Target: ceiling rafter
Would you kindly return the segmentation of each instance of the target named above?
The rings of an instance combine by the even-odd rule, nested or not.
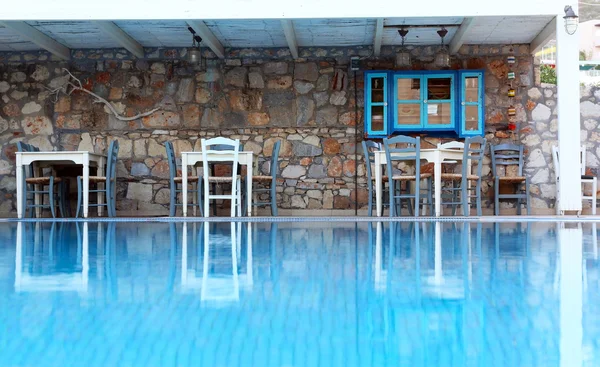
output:
[[[126,49],[138,58],[145,58],[144,47],[140,44],[133,38],[119,27],[115,23],[111,21],[93,21],[97,28],[110,37],[120,45]]]
[[[287,41],[290,52],[293,58],[296,59],[299,57],[297,40],[295,31],[293,21],[288,19],[282,19],[281,22],[285,37]]]
[[[376,23],[375,33],[373,45],[374,56],[376,57],[380,56],[383,36],[384,28],[384,18],[377,18]]]
[[[22,21],[0,21],[0,24],[16,32],[21,36],[63,60],[70,60],[71,56],[71,52],[69,48],[30,25]]]
[[[552,39],[555,37],[556,30],[557,24],[557,18],[555,17],[548,23],[538,35],[534,38],[530,44],[530,53],[535,54],[542,49],[542,47],[548,43]]]
[[[221,59],[225,58],[225,52],[224,48],[221,43],[214,34],[202,20],[188,20],[187,24],[194,29],[197,34],[202,38],[202,42],[211,49],[214,54]]]
[[[474,17],[466,17],[458,28],[449,45],[449,51],[451,55],[457,53],[460,48],[464,43],[465,36],[474,23]]]

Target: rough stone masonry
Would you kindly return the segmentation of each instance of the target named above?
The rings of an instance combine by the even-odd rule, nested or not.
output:
[[[365,69],[393,70],[394,49],[384,47],[381,58],[373,58],[370,47],[301,49],[301,59],[292,60],[287,49],[230,49],[225,60],[218,60],[209,51],[205,52],[206,66],[193,66],[184,61],[185,49],[149,49],[145,59],[136,59],[123,50],[74,50],[71,63],[61,62],[45,53],[0,53],[0,137],[2,144],[0,163],[0,214],[10,215],[15,213],[15,150],[17,141],[26,141],[44,150],[104,150],[112,138],[120,141],[118,171],[118,210],[143,214],[168,214],[169,191],[168,172],[164,142],[173,141],[177,153],[199,148],[200,138],[210,136],[224,136],[241,139],[245,150],[251,150],[260,157],[259,170],[264,174],[270,173],[269,160],[275,140],[282,140],[279,164],[278,203],[282,209],[343,209],[364,208],[368,198],[365,168],[360,145],[363,135],[363,72],[356,72],[356,96],[354,91],[355,75],[348,68],[349,56],[360,56]],[[485,129],[488,140],[495,143],[516,139],[526,145],[527,155],[525,171],[532,181],[532,192],[534,208],[547,209],[554,205],[554,178],[551,163],[551,146],[557,142],[556,87],[540,84],[534,61],[525,45],[463,46],[453,60],[453,69],[485,69]],[[588,147],[588,165],[595,174],[598,167],[599,144],[600,91],[589,87],[582,92],[582,140]],[[63,77],[62,67],[68,68],[88,89],[110,101],[120,113],[130,116],[158,107],[159,111],[147,117],[129,122],[117,120],[87,94],[63,95],[55,102],[47,88],[59,85]],[[508,85],[506,55],[515,55],[518,85],[515,103],[520,130],[513,136],[507,129]],[[430,69],[436,47],[417,47],[412,49],[415,69]],[[486,206],[493,204],[489,158],[486,163],[483,191]],[[437,143],[439,139],[422,136],[424,147]]]

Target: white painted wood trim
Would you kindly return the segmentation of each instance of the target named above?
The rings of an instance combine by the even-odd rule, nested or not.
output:
[[[376,21],[376,26],[374,40],[373,46],[374,54],[375,57],[379,57],[381,52],[382,41],[384,28],[384,19],[379,17]]]
[[[287,41],[290,52],[293,58],[296,59],[299,57],[297,40],[294,27],[292,20],[281,20],[282,27]]]
[[[213,33],[208,27],[202,20],[188,20],[187,24],[195,30],[198,35],[202,38],[204,44],[208,46],[213,52],[218,57],[222,59],[225,58],[225,53],[224,48],[221,43]]]
[[[504,16],[557,15],[564,7],[566,1],[552,0],[506,0],[499,2],[463,0],[448,1],[444,0],[436,0],[403,2],[395,0],[381,0],[374,6],[365,6],[364,0],[309,0],[297,1],[265,0],[232,0],[211,2],[208,6],[199,6],[198,2],[187,0],[170,0],[167,7],[163,0],[106,0],[93,2],[87,1],[83,7],[80,0],[32,0],[25,2],[13,3],[9,6],[5,6],[0,14],[0,20],[146,20],[226,19],[307,19],[346,18],[435,17]]]
[[[9,28],[18,33],[23,37],[63,60],[69,60],[71,56],[71,53],[69,48],[31,26],[23,21],[0,21],[0,25],[4,25],[5,27]]]
[[[133,38],[119,27],[112,21],[95,21],[95,26],[118,43],[138,58],[144,58],[145,55],[143,46],[140,44]]]
[[[474,17],[466,17],[456,32],[449,45],[449,50],[450,54],[456,54],[464,42],[466,33],[467,33],[474,23]]]
[[[582,210],[582,204],[580,148],[580,108],[579,65],[579,44],[578,32],[571,36],[566,33],[562,19],[556,19],[555,26],[557,45],[556,59],[557,85],[560,93],[557,99],[558,121],[558,146],[560,154],[558,193],[559,212]],[[577,14],[576,3],[573,7]]]
[[[554,39],[557,28],[557,19],[555,16],[533,40],[530,44],[530,50],[531,54],[535,54],[542,49],[543,46],[547,44],[549,40]]]

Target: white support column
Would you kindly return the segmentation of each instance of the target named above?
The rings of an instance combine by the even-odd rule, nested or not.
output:
[[[556,62],[558,95],[557,99],[558,117],[559,175],[559,210],[562,214],[566,211],[581,211],[582,205],[581,171],[580,154],[580,98],[579,75],[579,39],[578,32],[572,35],[567,34],[564,25],[564,21],[560,14],[556,20],[556,37],[557,43]],[[573,3],[573,10],[578,13],[577,3]]]
[[[465,36],[469,30],[472,26],[474,21],[474,17],[466,17],[463,21],[460,26],[456,32],[449,45],[449,50],[450,54],[456,54],[460,48],[464,44]]]

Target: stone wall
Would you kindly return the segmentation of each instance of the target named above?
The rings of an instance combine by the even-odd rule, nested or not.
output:
[[[383,48],[381,59],[372,58],[370,47],[301,49],[301,59],[292,60],[285,49],[229,50],[226,60],[216,60],[208,51],[205,67],[192,66],[181,60],[185,50],[150,50],[147,59],[137,60],[121,50],[91,50],[74,52],[73,62],[58,62],[44,53],[0,54],[0,138],[3,148],[0,160],[0,212],[14,212],[14,160],[15,142],[23,140],[45,149],[65,150],[84,149],[103,151],[111,139],[120,140],[119,181],[119,210],[166,214],[168,205],[168,165],[165,159],[164,141],[173,140],[177,151],[198,149],[200,137],[222,135],[241,139],[246,150],[252,150],[261,157],[260,170],[265,173],[269,172],[268,162],[274,141],[283,140],[279,170],[278,201],[281,208],[300,209],[353,209],[356,201],[363,208],[367,199],[364,161],[354,142],[362,140],[363,72],[356,73],[356,101],[354,93],[354,73],[348,70],[349,56],[360,55],[364,69],[393,69],[394,49]],[[486,137],[495,142],[516,139],[528,145],[527,172],[537,186],[533,193],[535,206],[542,208],[552,206],[543,184],[552,185],[553,179],[545,178],[548,162],[548,140],[556,138],[556,122],[553,118],[556,92],[551,89],[532,87],[536,80],[533,62],[526,45],[509,46],[463,46],[453,60],[453,69],[485,69],[486,121]],[[157,107],[161,110],[143,119],[125,122],[108,115],[101,104],[95,104],[90,96],[80,93],[56,98],[47,90],[61,84],[64,73],[61,68],[67,68],[83,82],[85,87],[111,101],[118,111],[129,116]],[[516,137],[508,132],[506,111],[511,102],[507,96],[506,74],[510,69],[517,73],[517,96],[514,101],[520,130]],[[412,69],[430,69],[436,47],[412,48],[415,61]],[[491,178],[488,160],[485,172],[484,196],[489,199]],[[506,55],[516,55],[517,64],[510,68],[506,63]],[[424,146],[435,144],[440,140],[423,136]]]

